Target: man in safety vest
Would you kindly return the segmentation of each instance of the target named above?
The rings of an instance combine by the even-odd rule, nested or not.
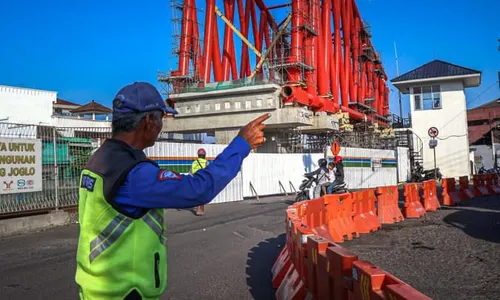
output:
[[[193,175],[198,171],[202,169],[206,168],[207,164],[206,155],[206,151],[202,148],[200,148],[197,152],[198,158],[192,163],[191,170],[191,174]],[[196,216],[200,216],[204,215],[204,205],[201,205],[196,207]]]
[[[191,176],[184,176],[169,170],[164,170],[145,156],[143,149],[153,146],[163,126],[162,120],[165,114],[178,114],[173,108],[167,106],[154,86],[148,83],[137,82],[121,89],[113,100],[112,138],[106,140],[90,159],[81,174],[79,193],[79,222],[80,230],[77,254],[76,282],[79,287],[80,299],[100,300],[115,299],[158,299],[167,286],[167,262],[164,208],[191,208],[208,203],[237,175],[243,160],[251,151],[264,143],[263,122],[271,116],[266,114],[251,122],[240,130],[238,135],[210,165]]]

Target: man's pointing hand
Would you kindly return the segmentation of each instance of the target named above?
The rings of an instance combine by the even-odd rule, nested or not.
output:
[[[238,135],[247,141],[251,148],[254,149],[260,146],[264,143],[264,132],[265,124],[262,123],[270,118],[271,114],[267,113],[252,121],[245,126],[241,129]]]

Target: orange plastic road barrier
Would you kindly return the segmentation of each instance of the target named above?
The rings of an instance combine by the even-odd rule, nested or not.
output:
[[[354,297],[351,299],[376,300],[429,300],[431,299],[413,288],[399,279],[367,261],[355,261],[353,264],[353,281]]]
[[[441,208],[437,195],[437,184],[435,180],[430,180],[422,182],[423,192],[423,205],[426,211],[435,211],[440,208]]]
[[[426,212],[421,203],[420,198],[419,192],[419,188],[417,183],[412,183],[410,184],[406,184],[404,187],[405,202],[404,206],[403,211],[405,218],[419,218],[425,215]]]
[[[307,281],[308,272],[307,267],[307,237],[314,234],[311,228],[306,227],[299,223],[295,223],[296,230],[292,233],[292,237],[294,242],[294,252],[292,255],[293,262],[301,280]]]
[[[353,299],[352,294],[352,283],[351,279],[353,262],[358,260],[358,256],[344,248],[337,245],[332,244],[326,249],[327,260],[327,270],[329,274],[331,282],[331,287],[333,291],[330,299]]]
[[[460,200],[469,200],[473,198],[474,196],[472,192],[469,187],[469,181],[468,176],[462,176],[460,177],[459,178],[459,187],[460,185],[459,196]]]
[[[455,206],[459,204],[460,202],[459,192],[456,191],[456,183],[454,178],[443,178],[442,181],[442,194],[443,204],[449,206]]]
[[[498,184],[498,175],[493,173],[491,174],[487,174],[485,175],[486,181],[486,186],[489,193],[490,194],[499,194],[500,192],[500,187]]]
[[[284,246],[281,251],[273,266],[271,270],[272,274],[272,284],[273,288],[277,289],[281,284],[282,283],[285,276],[288,272],[292,264],[292,263],[289,250],[287,246]]]
[[[353,220],[354,215],[353,210],[353,201],[352,196],[349,192],[344,194],[336,194],[324,196],[327,216],[327,226],[329,234],[334,242],[343,242],[346,236],[348,240],[352,240],[355,237],[359,237],[359,233],[357,230]]]
[[[292,267],[288,271],[284,277],[282,282],[278,288],[275,295],[277,300],[302,300],[306,298],[306,291],[304,283],[300,277],[298,272],[295,269],[292,263]]]
[[[477,175],[473,175],[473,192],[474,196],[480,197],[481,196],[485,196],[489,195],[488,188],[487,190],[486,183],[486,179],[484,174],[479,174]]]
[[[391,224],[403,221],[404,218],[400,210],[398,205],[399,195],[398,186],[387,186],[385,187],[378,187],[376,191],[377,193],[378,204],[377,211],[379,220],[383,224]]]
[[[369,233],[377,230],[381,228],[381,224],[376,214],[375,209],[375,204],[376,198],[375,193],[373,189],[368,189],[361,191],[352,193],[353,202],[354,206],[354,212],[355,214],[353,219],[357,230],[361,233]]]
[[[307,241],[308,257],[308,284],[307,282],[308,291],[313,297],[315,299],[331,299],[329,294],[330,290],[330,281],[328,277],[326,249],[330,245],[329,241],[319,236],[309,236]]]

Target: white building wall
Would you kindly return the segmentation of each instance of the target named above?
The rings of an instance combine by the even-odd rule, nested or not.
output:
[[[444,177],[454,177],[463,176],[469,174],[469,150],[467,124],[466,99],[462,82],[458,81],[454,82],[428,83],[424,85],[434,84],[440,84],[441,88],[441,94],[442,108],[433,110],[415,110],[414,96],[411,93],[410,102],[411,106],[412,128],[415,134],[419,136],[423,143],[423,152],[424,168],[429,169],[434,167],[434,161],[433,150],[429,148],[429,142],[428,129],[433,126],[439,129],[438,144],[436,151],[436,163]]]
[[[111,126],[111,121],[100,121],[96,120],[96,121],[88,119],[82,119],[66,117],[53,116],[52,118],[51,116],[51,125],[59,127],[88,127],[107,128]]]
[[[45,125],[51,124],[52,104],[57,98],[57,92],[24,88],[0,85],[0,120],[8,118],[7,122],[11,123]]]

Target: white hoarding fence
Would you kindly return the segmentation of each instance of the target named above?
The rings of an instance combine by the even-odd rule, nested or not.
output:
[[[42,191],[42,143],[40,139],[22,139],[0,138],[0,179],[2,182],[0,189],[0,194],[7,194]]]
[[[0,123],[0,216],[35,210],[47,210],[74,206],[78,204],[80,175],[88,160],[104,140],[111,137],[111,127],[57,127],[49,126]],[[317,169],[317,162],[325,154],[267,154],[251,153],[244,161],[241,171],[211,203],[221,203],[242,200],[247,197],[294,193],[304,179],[303,174]],[[351,148],[342,148],[340,153],[345,167],[345,180],[349,189],[370,188],[397,184],[397,173],[404,173],[404,169],[398,169],[397,161],[405,161],[405,152],[401,150],[397,157],[394,150],[386,150]],[[209,163],[225,149],[226,145],[216,145],[177,143],[157,141],[155,145],[145,150],[146,155],[161,167],[180,173],[188,174],[192,163],[197,157],[197,150],[202,147],[206,150]]]

